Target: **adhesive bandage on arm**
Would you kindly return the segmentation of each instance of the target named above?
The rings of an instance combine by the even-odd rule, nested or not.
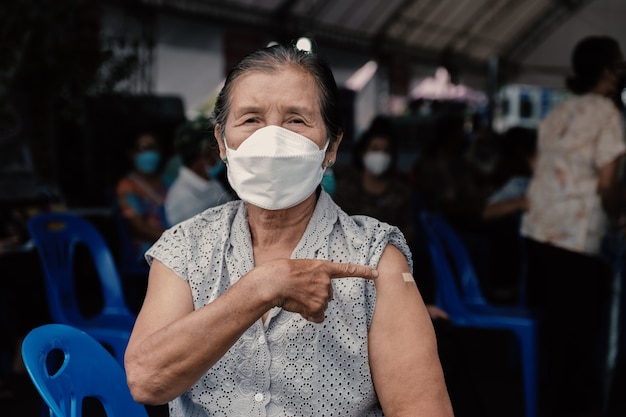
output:
[[[407,283],[411,283],[415,284],[415,281],[412,275],[413,274],[407,273],[402,273],[402,277],[406,284]]]

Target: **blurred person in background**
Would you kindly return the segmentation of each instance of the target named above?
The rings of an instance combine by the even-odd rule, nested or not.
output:
[[[437,121],[434,136],[426,143],[423,151],[419,158],[415,160],[408,173],[408,177],[413,188],[414,197],[421,209],[440,214],[456,231],[465,244],[479,276],[484,283],[487,279],[489,270],[489,243],[484,228],[481,214],[490,187],[486,186],[484,179],[485,175],[476,165],[474,160],[470,157],[471,140],[488,140],[476,136],[469,138],[466,131],[464,118],[458,114],[444,114]]]
[[[409,171],[408,175],[414,191],[419,198],[424,209],[440,214],[460,233],[464,234],[481,232],[481,212],[488,194],[487,189],[482,180],[484,175],[476,166],[475,162],[470,156],[471,144],[464,127],[464,120],[461,116],[454,114],[442,116],[437,122],[435,136],[425,145],[422,155],[414,162]],[[474,136],[471,140],[487,140]]]
[[[397,146],[394,127],[389,119],[383,116],[379,116],[374,119],[369,127],[355,144],[353,149],[352,164],[344,167],[338,166],[335,174],[336,186],[333,198],[338,205],[350,215],[367,215],[398,227],[403,233],[408,243],[412,244],[415,214],[412,205],[412,190],[405,176],[396,169],[397,153]]]
[[[165,201],[165,211],[168,224],[174,225],[195,215],[209,208],[233,200],[228,191],[224,189],[217,178],[225,166],[219,157],[216,140],[213,133],[213,125],[207,117],[199,117],[184,124],[177,129],[174,145],[182,163],[175,180],[169,189]]]
[[[508,130],[502,139],[504,148],[502,158],[499,164],[502,168],[500,170],[504,179],[503,183],[497,184],[495,190],[488,198],[482,213],[483,220],[498,220],[512,215],[517,216],[526,211],[528,206],[526,194],[537,158],[537,135],[535,130],[521,127],[513,127]]]
[[[528,302],[542,311],[541,351],[546,355],[542,389],[545,417],[576,412],[599,413],[601,403],[599,334],[603,321],[603,313],[607,300],[610,269],[602,257],[602,241],[609,229],[611,220],[615,221],[620,213],[620,205],[618,188],[620,163],[626,151],[623,115],[614,98],[622,90],[625,72],[624,57],[618,42],[606,36],[591,36],[578,41],[571,55],[571,76],[567,78],[567,85],[574,95],[551,110],[539,126],[537,164],[527,193],[528,209],[522,220],[522,233],[527,239],[528,269]]]
[[[494,298],[503,303],[526,304],[526,266],[525,245],[520,232],[521,219],[528,207],[527,191],[537,159],[537,136],[536,129],[521,127],[511,127],[500,138],[500,156],[494,177],[494,192],[488,197],[482,212],[485,231],[489,239],[490,254],[489,272],[488,276],[489,290]]]
[[[133,168],[116,184],[116,201],[132,242],[132,246],[135,253],[134,257],[138,263],[145,263],[143,256],[145,252],[161,235],[168,225],[165,217],[164,204],[168,188],[160,174],[160,167],[162,160],[162,155],[156,135],[144,129],[134,136],[127,154]]]

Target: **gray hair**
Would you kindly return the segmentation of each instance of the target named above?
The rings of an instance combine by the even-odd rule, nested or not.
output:
[[[342,118],[339,110],[338,91],[334,77],[327,61],[320,54],[302,51],[290,46],[275,45],[253,52],[245,57],[230,70],[223,87],[218,96],[212,116],[214,123],[220,125],[222,139],[224,133],[223,128],[226,122],[230,109],[233,86],[240,77],[252,71],[258,71],[272,73],[283,67],[294,67],[312,75],[319,90],[319,105],[326,128],[327,136],[331,143],[335,142],[342,131]]]

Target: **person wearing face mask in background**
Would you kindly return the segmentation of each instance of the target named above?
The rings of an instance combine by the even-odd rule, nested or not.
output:
[[[219,157],[215,138],[213,132],[213,125],[208,118],[202,116],[185,123],[177,129],[174,145],[182,163],[177,176],[168,191],[165,201],[165,211],[168,224],[174,225],[195,215],[207,209],[232,200],[232,195],[223,187],[218,179],[225,166]]]
[[[160,169],[162,158],[160,147],[155,134],[144,130],[135,135],[128,151],[128,156],[133,168],[116,184],[116,202],[131,239],[136,261],[144,264],[143,254],[161,235],[167,226],[164,208],[164,203],[168,189],[166,184],[161,176]]]
[[[124,355],[127,381],[135,401],[148,404],[168,404],[170,417],[209,415],[242,416],[319,416],[333,413],[347,417],[408,416],[453,417],[438,356],[433,326],[413,278],[411,254],[400,229],[366,216],[350,216],[338,207],[320,185],[325,169],[335,161],[342,136],[337,87],[328,63],[317,53],[276,45],[248,54],[230,71],[214,106],[215,130],[221,157],[226,159],[228,179],[240,199],[209,209],[167,230],[145,255],[151,265],[147,293]]]
[[[332,198],[341,208],[349,214],[364,214],[396,226],[402,231],[410,245],[413,241],[414,213],[412,206],[412,191],[406,179],[396,168],[396,141],[394,127],[386,116],[378,116],[373,120],[368,128],[354,145],[352,155],[352,164],[348,166],[336,166],[336,188]]]
[[[573,95],[552,109],[539,125],[537,161],[527,193],[528,209],[522,219],[521,233],[526,238],[527,270],[527,297],[529,305],[541,311],[540,350],[545,356],[545,366],[541,373],[542,416],[569,415],[601,415],[603,381],[600,374],[602,329],[608,319],[606,308],[609,298],[610,269],[603,255],[603,239],[612,231],[623,225],[624,200],[621,196],[620,174],[626,149],[622,100],[614,100],[622,91],[626,67],[622,50],[615,39],[604,36],[592,36],[579,40],[571,54],[571,75],[565,80]]]

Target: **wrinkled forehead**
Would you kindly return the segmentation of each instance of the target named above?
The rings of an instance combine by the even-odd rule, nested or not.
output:
[[[267,67],[259,69],[251,69],[241,75],[232,81],[230,92],[229,103],[231,106],[236,101],[245,101],[260,93],[271,93],[278,90],[285,93],[283,98],[286,100],[293,98],[294,101],[300,101],[304,98],[306,93],[310,93],[315,99],[314,103],[310,103],[315,106],[317,111],[321,111],[321,89],[314,76],[309,72],[301,68],[294,65],[283,65],[279,66]]]

